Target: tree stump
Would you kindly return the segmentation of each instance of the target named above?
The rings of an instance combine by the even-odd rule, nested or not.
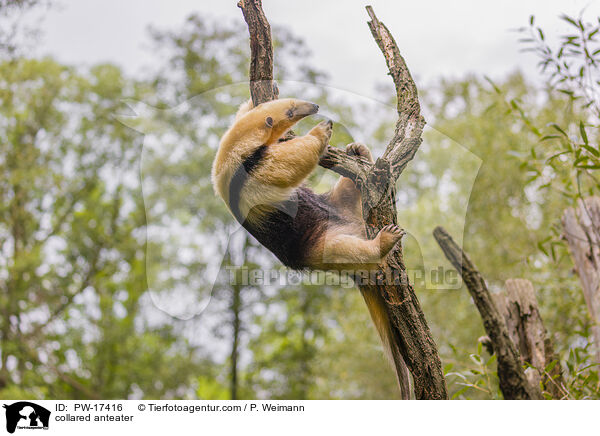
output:
[[[494,299],[499,310],[505,320],[510,337],[517,347],[523,364],[528,364],[534,367],[528,369],[525,373],[532,386],[541,386],[554,398],[562,398],[564,394],[562,387],[562,378],[560,364],[556,363],[547,374],[546,369],[553,361],[558,359],[553,350],[552,342],[544,326],[539,310],[534,288],[531,282],[525,279],[510,279],[505,282],[505,292],[495,295]]]
[[[576,208],[570,208],[565,211],[562,218],[562,223],[564,231],[564,236],[568,244],[571,255],[581,282],[582,288],[592,323],[593,346],[595,350],[595,362],[600,364],[600,197],[591,197],[584,200],[579,200]]]

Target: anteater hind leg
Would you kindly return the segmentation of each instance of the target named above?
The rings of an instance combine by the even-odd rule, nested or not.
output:
[[[340,177],[330,194],[330,201],[337,207],[343,210],[346,210],[358,217],[362,218],[362,212],[360,191],[357,188],[352,180],[346,177]],[[372,156],[370,151],[365,145],[358,143],[352,143],[347,145],[346,150],[347,154],[356,156],[360,156],[371,162],[373,162]]]
[[[321,269],[337,269],[341,270],[350,269],[363,269],[367,267],[381,263],[387,254],[401,238],[404,233],[400,228],[394,225],[388,225],[382,229],[373,240],[367,240],[351,234],[341,233],[345,230],[329,230],[317,243],[312,251],[309,260],[312,266]]]

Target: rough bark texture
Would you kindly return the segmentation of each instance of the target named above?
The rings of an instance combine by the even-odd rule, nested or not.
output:
[[[505,284],[505,292],[494,295],[495,302],[506,323],[509,335],[519,351],[522,363],[527,363],[533,366],[525,372],[530,384],[535,387],[542,385],[545,391],[555,398],[562,398],[564,394],[562,387],[562,376],[559,364],[555,364],[550,373],[546,373],[545,368],[558,358],[554,353],[551,340],[544,326],[539,310],[534,288],[531,282],[525,279],[508,279]]]
[[[372,21],[368,23],[372,34],[384,56],[396,88],[398,119],[395,133],[384,153],[368,171],[355,181],[362,194],[363,210],[368,238],[373,238],[381,228],[390,223],[397,224],[397,212],[395,202],[395,185],[398,177],[416,152],[421,142],[421,136],[425,121],[421,115],[416,86],[390,32],[376,17],[371,7],[366,7]],[[413,378],[415,398],[420,399],[447,399],[447,390],[438,352],[418,300],[408,278],[403,260],[402,246],[398,244],[394,250],[388,255],[386,264],[376,274],[378,281],[360,286],[362,292],[374,292],[382,296],[386,304],[396,345]],[[398,374],[400,380],[406,375]],[[348,165],[338,165],[347,168]]]
[[[562,218],[563,229],[576,270],[581,282],[582,288],[592,323],[592,333],[595,350],[595,361],[600,364],[600,197],[591,197],[584,200],[580,200],[576,209],[570,208],[565,211]]]
[[[521,279],[510,279],[505,282],[505,293],[497,294],[496,299],[500,313],[504,316],[510,336],[520,352],[522,360],[536,367],[544,367],[545,360],[544,344],[546,333],[538,308],[533,286],[529,280]]]
[[[275,89],[273,86],[273,52],[270,26],[262,9],[262,4],[261,0],[240,0],[237,4],[241,9],[249,30],[250,38],[251,59],[249,75],[250,81],[250,90],[252,99],[255,105],[272,100],[277,97]]]
[[[357,157],[348,155],[343,151],[330,146],[319,164],[355,181],[361,191],[367,234],[371,239],[383,226],[397,222],[395,202],[395,185],[398,177],[417,151],[425,121],[421,115],[416,87],[393,39],[386,27],[377,19],[371,7],[366,7],[371,20],[368,24],[377,43],[384,55],[396,88],[398,100],[398,120],[395,133],[384,154],[373,165]],[[400,244],[388,255],[387,262],[376,274],[377,280],[361,286],[361,292],[375,292],[383,298],[391,321],[395,347],[403,361],[396,365],[403,398],[410,398],[408,369],[412,375],[414,383],[414,391],[416,399],[447,399],[448,395],[439,355],[419,303],[406,274]],[[272,50],[269,27],[260,0],[242,0],[237,4],[241,8],[249,28],[252,60],[250,74],[252,97],[255,104],[275,98],[272,82],[273,54],[263,52]]]
[[[236,283],[232,285],[232,299],[231,301],[230,310],[233,315],[232,325],[233,335],[230,357],[230,395],[232,400],[238,400],[238,371],[239,349],[239,342],[241,331],[241,308],[242,310],[241,293],[242,290],[239,284]]]
[[[492,296],[488,289],[484,279],[466,254],[443,228],[437,227],[434,231],[434,236],[448,260],[461,275],[471,295],[483,321],[484,327],[490,339],[493,349],[497,356],[497,363],[500,388],[505,399],[542,399],[541,392],[537,387],[531,386],[525,374],[518,351],[510,336],[504,319],[495,304]]]

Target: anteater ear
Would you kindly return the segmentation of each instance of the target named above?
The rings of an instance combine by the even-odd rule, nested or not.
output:
[[[272,128],[273,126],[273,121],[272,117],[267,117],[265,121],[265,123],[268,128]]]

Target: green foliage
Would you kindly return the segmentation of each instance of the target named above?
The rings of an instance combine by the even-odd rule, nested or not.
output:
[[[600,103],[598,98],[600,90],[600,44],[598,37],[600,17],[589,23],[582,15],[577,18],[562,14],[561,18],[569,27],[569,32],[559,36],[559,42],[555,48],[548,44],[540,27],[535,25],[535,20],[532,15],[529,27],[520,30],[528,36],[522,40],[528,50],[537,54],[541,71],[548,79],[549,92],[555,100],[562,100],[562,111],[567,117],[559,117],[543,126],[532,120],[531,111],[523,108],[520,101],[510,101],[511,108],[533,134],[537,135],[538,141],[531,150],[532,157],[526,165],[532,175],[529,183],[547,192],[553,189],[565,197],[568,205],[575,205],[578,200],[598,194],[600,187],[596,170],[600,168],[600,158],[598,130],[600,119]],[[592,363],[590,348],[590,319],[584,315],[576,318],[576,340],[568,340],[568,356],[565,360],[566,366],[566,390],[569,398],[598,398],[598,367]],[[554,260],[567,256],[567,249],[559,225],[555,224],[550,235],[539,243],[540,250]],[[575,299],[583,314],[587,313],[579,292]]]
[[[273,256],[248,237],[232,251],[226,252],[229,238],[237,239],[237,226],[221,201],[214,196],[210,182],[210,168],[219,139],[227,127],[238,105],[248,98],[247,76],[248,54],[245,30],[238,25],[216,24],[192,15],[178,33],[153,31],[158,53],[168,52],[166,67],[159,71],[155,80],[159,99],[152,103],[161,108],[175,107],[171,110],[153,112],[140,126],[144,131],[150,130],[160,147],[145,147],[142,169],[145,180],[151,180],[144,192],[149,226],[160,226],[162,217],[156,210],[169,210],[169,219],[188,229],[184,241],[172,239],[167,244],[150,250],[149,260],[153,270],[148,280],[151,288],[162,289],[181,283],[198,293],[211,294],[210,303],[201,314],[204,325],[215,337],[205,343],[216,348],[215,339],[226,345],[227,357],[219,359],[222,365],[219,380],[228,385],[229,398],[321,398],[332,395],[343,398],[345,386],[338,387],[337,395],[317,388],[332,379],[328,359],[339,359],[340,343],[357,332],[346,332],[336,341],[332,333],[342,334],[329,307],[332,290],[314,286],[291,286],[255,284],[232,285],[226,274],[212,290],[212,283],[197,283],[210,257],[225,258],[221,268],[243,265],[248,270],[269,271],[280,268]],[[274,26],[277,72],[281,77],[298,79],[299,83],[279,82],[282,95],[297,95],[318,103],[345,121],[343,127],[336,126],[332,142],[346,144],[352,140],[346,128],[353,126],[349,110],[329,95],[326,89],[310,85],[323,78],[323,74],[311,67],[306,60],[308,53],[302,41]],[[193,263],[177,260],[177,252],[192,236],[198,235]],[[317,171],[310,180],[317,189],[330,187],[336,177],[324,171]],[[343,308],[357,299],[357,290],[334,294]],[[371,356],[374,368],[387,368],[378,344]],[[354,306],[362,326],[369,325],[368,314],[363,304]],[[368,391],[372,378],[364,373],[362,380],[354,380],[361,393]],[[157,283],[156,278],[182,269],[186,272]],[[198,130],[197,121],[209,118],[210,128]],[[298,132],[306,131],[314,120],[307,120],[296,127]],[[367,331],[372,342],[377,345],[373,326]],[[349,326],[365,337],[364,327]]]
[[[99,65],[86,72],[78,72],[48,59],[37,60],[15,59],[0,64],[2,112],[0,178],[0,223],[2,282],[0,333],[2,337],[2,367],[0,373],[0,388],[3,396],[14,394],[14,383],[18,384],[25,397],[76,398],[120,398],[136,395],[159,397],[178,395],[176,390],[185,390],[192,374],[200,370],[202,361],[188,344],[168,326],[150,327],[141,317],[145,287],[144,245],[137,235],[146,226],[143,205],[139,200],[139,185],[124,178],[124,170],[134,165],[141,148],[141,136],[113,119],[123,97],[142,97],[144,87],[126,79],[115,66]]]
[[[196,392],[196,396],[198,399],[211,400],[226,400],[230,398],[228,390],[214,377],[200,376],[197,381],[198,385]]]
[[[554,189],[561,193],[572,203],[583,196],[594,195],[598,189],[598,182],[593,170],[600,168],[600,153],[597,143],[597,130],[600,107],[598,105],[600,45],[596,39],[598,27],[578,19],[563,15],[562,19],[576,29],[574,34],[561,35],[559,46],[555,49],[549,46],[544,37],[541,28],[535,26],[533,20],[528,28],[520,29],[529,36],[521,39],[526,51],[533,51],[540,59],[539,63],[542,73],[546,74],[548,81],[547,98],[551,101],[559,103],[561,111],[551,115],[547,123],[541,124],[518,97],[508,99],[508,109],[519,116],[523,123],[538,139],[538,144],[531,148],[530,154],[524,163],[531,174],[528,183],[535,183],[542,189]]]
[[[564,390],[567,398],[572,399],[600,399],[600,385],[598,363],[590,363],[589,357],[591,353],[589,343],[582,347],[573,347],[569,352],[568,358],[565,361],[566,370],[565,374],[566,384]]]
[[[137,78],[126,77],[116,65],[98,65],[88,69],[69,67],[50,59],[28,59],[14,54],[0,63],[0,339],[0,397],[5,398],[318,398],[397,399],[396,380],[382,353],[381,345],[358,290],[327,285],[242,283],[222,274],[214,284],[206,278],[217,258],[223,271],[236,271],[235,266],[270,271],[280,268],[274,257],[241,232],[222,203],[213,195],[209,170],[219,140],[240,103],[248,98],[247,76],[248,54],[246,29],[239,24],[221,23],[194,14],[176,31],[152,30],[157,69]],[[422,93],[430,117],[422,148],[399,182],[399,220],[409,233],[404,242],[408,269],[426,274],[430,265],[449,267],[430,234],[441,223],[463,239],[463,244],[495,292],[507,278],[526,277],[534,281],[546,327],[552,332],[563,369],[565,398],[598,398],[598,370],[590,364],[589,338],[590,319],[557,222],[565,207],[597,190],[595,169],[599,165],[597,87],[597,26],[565,16],[576,33],[563,37],[557,51],[547,47],[545,33],[532,22],[525,43],[540,55],[550,84],[540,90],[516,73],[494,84],[474,77],[442,81]],[[440,350],[452,398],[500,398],[494,359],[472,345],[484,327],[465,289],[433,289],[418,279],[414,283]],[[360,128],[373,150],[381,150],[393,131],[395,115],[373,105],[348,103],[321,85],[327,75],[312,66],[304,43],[275,25],[276,73],[283,96],[292,95],[316,101],[337,119],[332,144],[343,146],[353,140],[350,130]],[[319,168],[308,182],[320,192],[330,187],[337,176]],[[314,119],[299,124],[298,132],[306,131]],[[200,314],[192,311],[208,302]]]
[[[558,49],[553,49],[547,44],[545,34],[532,17],[529,27],[520,29],[526,49],[539,55],[541,71],[548,74],[548,83],[543,89],[537,90],[517,76],[504,83],[490,82],[492,90],[482,88],[489,101],[481,115],[503,126],[497,133],[484,135],[493,143],[500,140],[506,164],[489,161],[496,168],[490,173],[479,174],[487,186],[480,192],[491,200],[486,206],[500,218],[495,221],[481,212],[477,192],[480,184],[476,183],[470,201],[471,211],[466,225],[469,229],[471,219],[483,218],[478,233],[488,236],[474,238],[481,247],[473,247],[467,235],[465,246],[494,288],[496,279],[523,276],[534,280],[546,328],[551,332],[564,365],[564,385],[559,387],[565,398],[598,398],[597,370],[591,364],[591,355],[589,351],[590,321],[577,276],[572,272],[572,262],[562,236],[561,216],[565,208],[574,204],[577,199],[597,194],[598,185],[595,173],[600,155],[597,144],[598,109],[597,26],[564,15],[562,19],[576,29],[575,33],[561,36]],[[505,208],[509,215],[501,215],[503,211],[492,204],[510,199]],[[506,246],[506,256],[498,256],[493,253],[501,246]],[[479,144],[472,150],[480,156],[486,145]],[[473,120],[474,132],[484,122]],[[466,379],[468,371],[460,370],[460,377]],[[490,257],[495,259],[496,265],[489,267]],[[523,226],[515,228],[511,221],[517,224],[520,219]],[[512,192],[502,192],[513,183]],[[490,234],[499,236],[491,243]],[[494,118],[494,114],[500,115],[504,121]],[[488,160],[483,158],[482,172]]]
[[[451,399],[501,399],[496,368],[496,354],[490,356],[482,351],[482,343],[478,341],[477,351],[469,355],[470,363],[459,372],[451,372],[454,366],[451,362],[445,366],[444,370],[447,381]],[[453,349],[454,353],[458,354],[456,349]]]

